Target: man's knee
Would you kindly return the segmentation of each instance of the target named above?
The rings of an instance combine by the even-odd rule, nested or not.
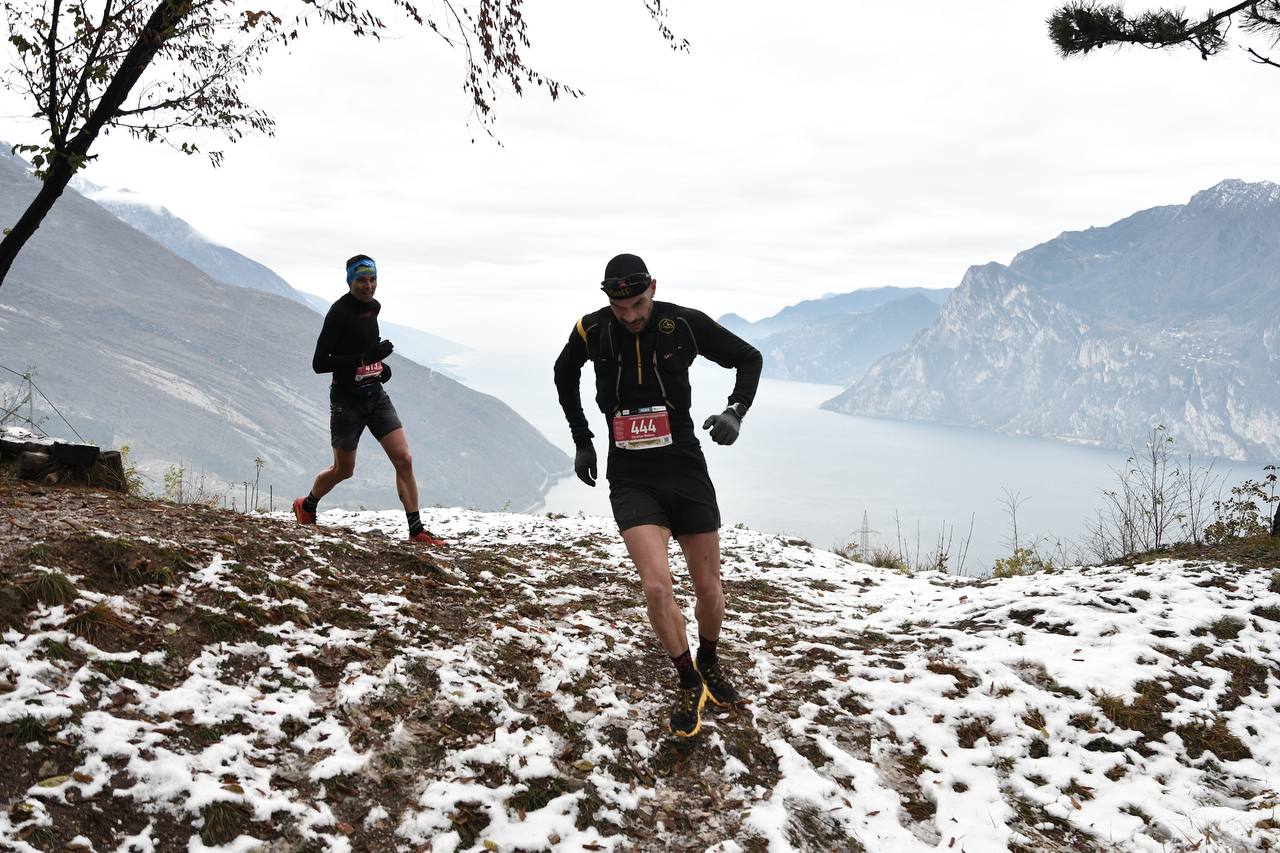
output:
[[[390,462],[397,471],[412,471],[412,457],[410,451],[406,451],[394,453],[389,455]]]
[[[354,460],[349,461],[343,460],[335,461],[331,469],[335,477],[340,480],[345,480],[351,478],[354,474],[355,465]]]
[[[701,577],[693,576],[693,584],[695,595],[699,602],[707,601],[714,602],[723,599],[723,591],[721,582],[718,574],[709,574]]]
[[[646,603],[651,607],[658,606],[662,606],[674,601],[674,597],[673,590],[670,584],[665,584],[659,581],[647,582],[644,585],[644,592]]]

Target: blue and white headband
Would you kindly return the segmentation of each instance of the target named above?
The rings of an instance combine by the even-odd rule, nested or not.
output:
[[[376,277],[377,274],[375,262],[370,258],[359,258],[347,267],[346,274],[346,282],[350,286],[358,276],[369,276]]]

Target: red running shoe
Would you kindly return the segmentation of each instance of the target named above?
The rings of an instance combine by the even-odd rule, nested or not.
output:
[[[317,517],[315,513],[307,512],[303,506],[305,498],[299,496],[293,503],[293,509],[298,523],[306,525],[309,524],[315,525]]]
[[[446,541],[425,528],[417,534],[411,534],[409,537],[410,541],[419,542],[430,546],[437,547],[446,546]]]

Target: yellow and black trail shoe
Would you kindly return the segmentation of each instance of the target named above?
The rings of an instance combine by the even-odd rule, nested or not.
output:
[[[691,687],[678,687],[675,703],[671,712],[669,726],[671,733],[679,737],[693,737],[699,733],[701,725],[701,713],[708,697],[708,692],[704,683],[699,683]]]
[[[710,663],[700,662],[696,665],[707,691],[708,697],[713,704],[719,707],[725,707],[737,703],[739,699],[739,694],[730,681],[720,661],[716,660]]]

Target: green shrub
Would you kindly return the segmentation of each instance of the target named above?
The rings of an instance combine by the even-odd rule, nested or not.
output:
[[[873,548],[866,561],[872,566],[889,569],[903,573],[910,573],[911,569],[905,559],[895,551],[886,547]]]
[[[1224,501],[1214,501],[1213,508],[1216,518],[1204,531],[1205,541],[1212,544],[1226,542],[1236,538],[1260,535],[1269,532],[1271,519],[1267,508],[1272,501],[1262,485],[1250,479],[1231,489],[1231,497]]]
[[[1004,578],[1028,575],[1052,570],[1052,563],[1046,561],[1029,548],[1018,548],[1009,557],[995,560],[992,576],[998,578]]]
[[[124,484],[126,493],[132,496],[140,496],[144,490],[144,482],[136,464],[130,458],[130,446],[126,444],[121,446],[120,450],[121,462],[124,474]]]

